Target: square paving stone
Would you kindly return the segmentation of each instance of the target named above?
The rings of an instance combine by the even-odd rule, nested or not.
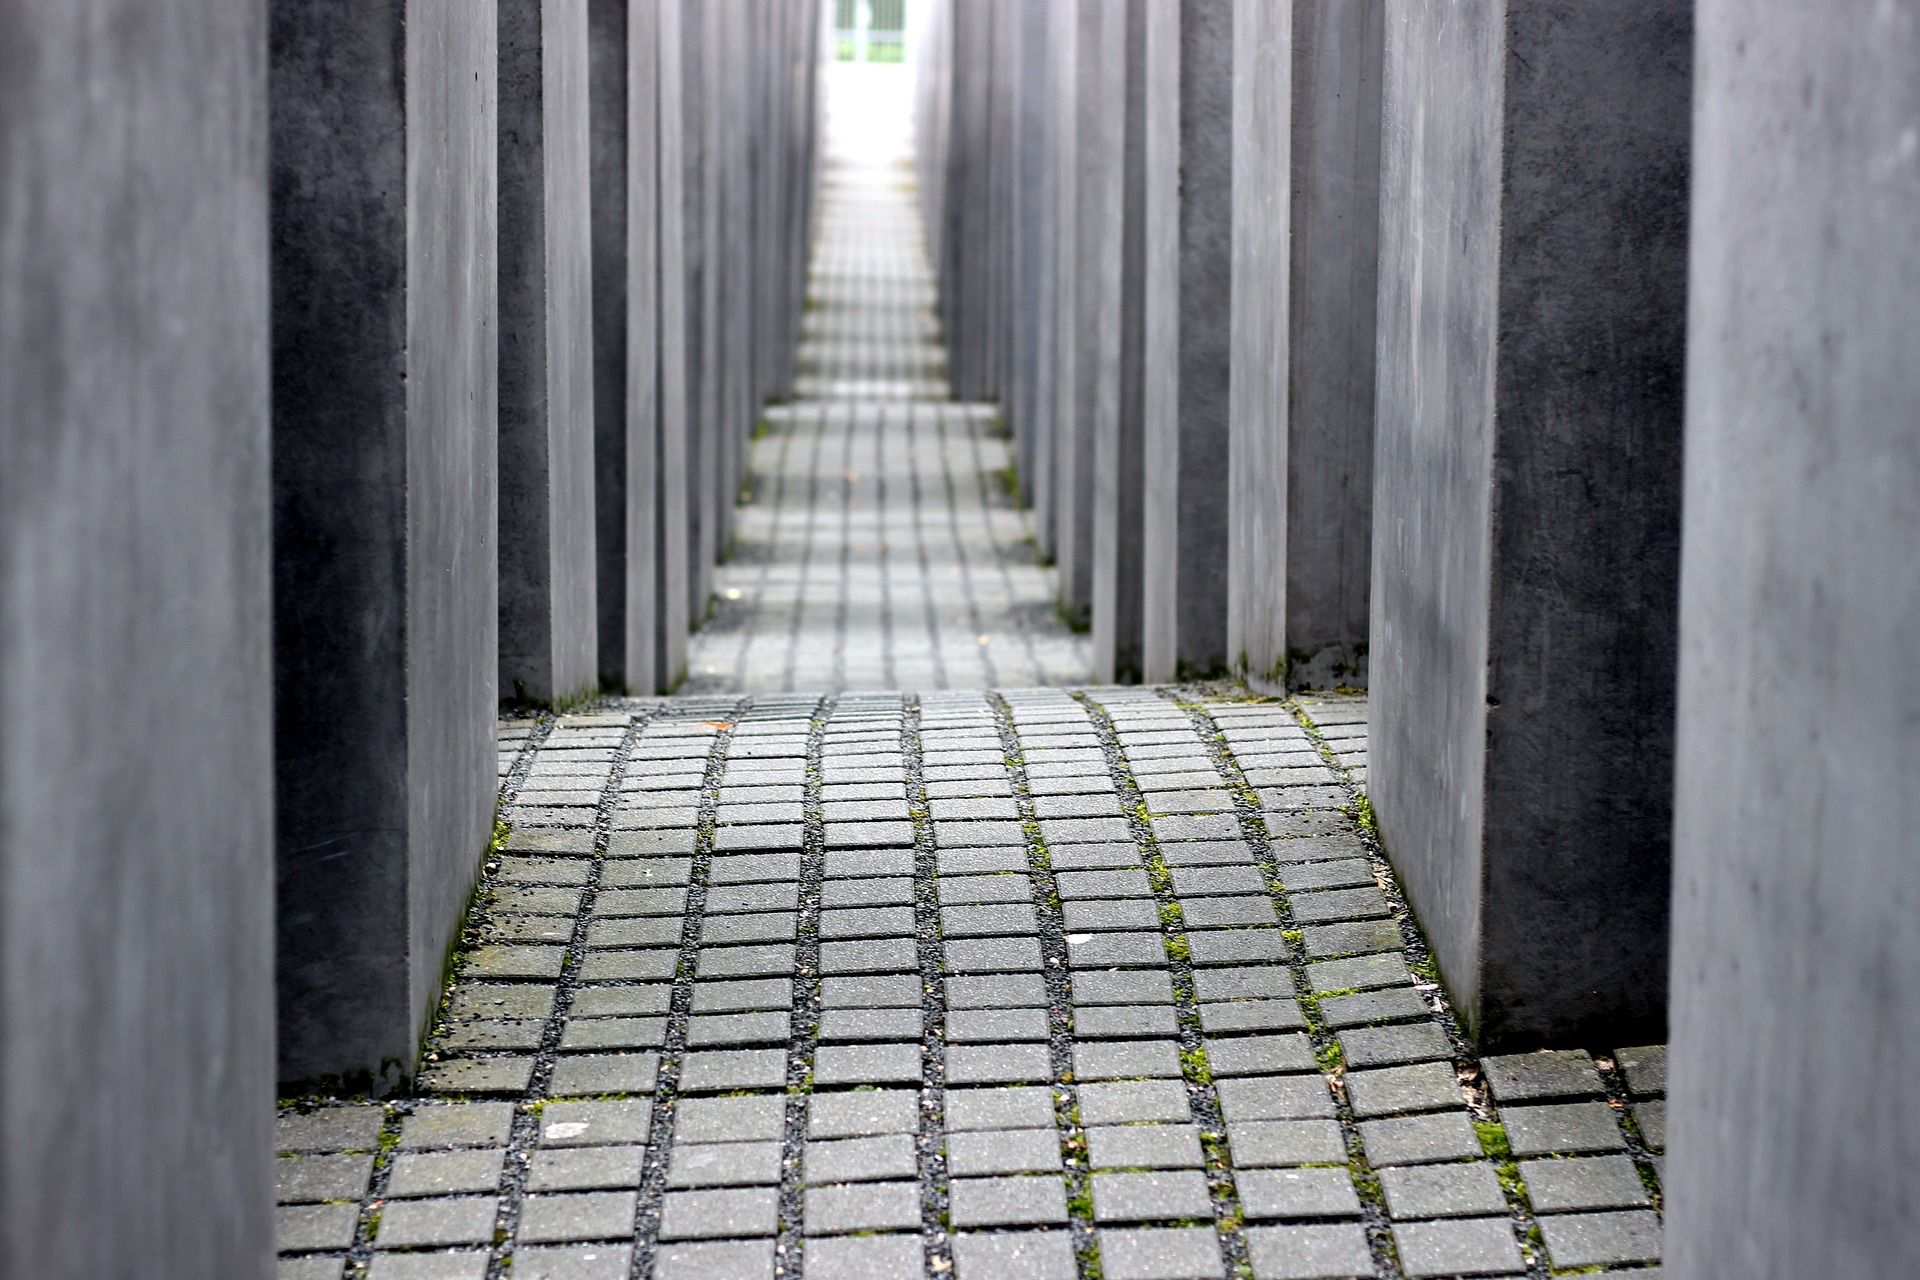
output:
[[[916,927],[915,914],[910,906],[823,910],[819,922],[819,936],[823,939],[842,939],[913,936]]]
[[[1158,930],[1162,923],[1157,903],[1150,897],[1132,899],[1113,899],[1064,902],[1062,908],[1063,928],[1070,932],[1143,929]]]
[[[896,1237],[826,1238],[809,1241],[804,1247],[805,1275],[812,1280],[920,1280],[924,1263],[924,1246],[916,1236]]]
[[[1148,811],[1155,816],[1194,813],[1212,813],[1231,812],[1234,807],[1232,794],[1223,788],[1218,787],[1210,789],[1182,790],[1155,790],[1147,795]],[[1200,762],[1192,761],[1197,766]]]
[[[524,1019],[543,1020],[551,1014],[555,999],[555,987],[543,984],[462,984],[456,988],[451,1005],[451,1015],[457,1019]]]
[[[1096,780],[1089,789],[1076,789],[1075,793],[1063,794],[1043,794],[1034,788],[1034,814],[1041,821],[1088,817],[1121,817],[1118,796],[1104,780]]]
[[[1031,903],[1033,890],[1027,875],[993,874],[941,877],[938,883],[939,898],[942,906],[975,905],[994,903]]]
[[[1630,1110],[1640,1131],[1643,1142],[1653,1151],[1663,1151],[1665,1146],[1666,1103],[1662,1101],[1637,1102]]]
[[[825,861],[825,874],[828,879],[855,879],[910,876],[914,873],[915,850],[908,848],[894,849],[844,849],[828,850]]]
[[[275,1247],[282,1252],[321,1250],[342,1250],[353,1246],[360,1207],[349,1204],[320,1204],[278,1207],[275,1212]]]
[[[781,1148],[778,1142],[718,1142],[676,1145],[672,1151],[667,1180],[669,1187],[715,1187],[772,1185],[780,1182]]]
[[[1441,1029],[1430,1021],[1377,1028],[1359,1028],[1342,1031],[1338,1037],[1345,1063],[1351,1069],[1440,1060],[1451,1060],[1454,1048]]]
[[[958,1280],[1075,1280],[1078,1273],[1070,1238],[1066,1232],[1000,1232],[955,1235],[952,1246]]]
[[[1193,964],[1197,966],[1236,966],[1263,963],[1276,964],[1289,958],[1290,948],[1282,931],[1276,928],[1236,928],[1202,931],[1190,934],[1187,939]]]
[[[1160,850],[1162,858],[1170,868],[1231,865],[1254,866],[1255,862],[1251,846],[1238,838],[1219,840],[1200,840],[1163,845]]]
[[[420,1248],[468,1244],[492,1244],[497,1204],[492,1196],[400,1201],[389,1202],[382,1211],[374,1244],[377,1249]]]
[[[1424,1219],[1502,1214],[1509,1210],[1493,1166],[1484,1161],[1459,1164],[1440,1164],[1387,1168],[1379,1172],[1390,1215],[1396,1219]]]
[[[1261,1035],[1230,1039],[1212,1038],[1205,1042],[1210,1073],[1216,1078],[1318,1071],[1318,1064],[1308,1038],[1302,1034],[1285,1035]]]
[[[1032,1042],[1047,1041],[1049,1034],[1048,1018],[1045,1009],[1015,1009],[1011,1010],[962,1010],[949,1013],[946,1019],[946,1033],[949,1044]]]
[[[537,1192],[589,1190],[638,1187],[645,1147],[638,1145],[540,1150],[533,1153],[527,1184],[528,1190]]]
[[[1005,974],[992,977],[958,977],[948,979],[946,985],[948,1009],[993,1009],[1047,1007],[1048,1001],[1044,979],[1038,973],[1030,974]]]
[[[1307,956],[1313,959],[1330,958],[1356,954],[1402,951],[1406,944],[1397,922],[1390,919],[1311,926],[1302,930]]]
[[[1559,1050],[1524,1054],[1488,1056],[1481,1059],[1480,1065],[1496,1102],[1503,1106],[1518,1102],[1600,1097],[1604,1090],[1591,1056],[1580,1050]]]
[[[680,957],[676,950],[652,950],[602,951],[589,954],[580,966],[579,977],[582,982],[660,981],[673,979],[676,975]]]
[[[1375,1275],[1374,1265],[1362,1225],[1339,1223],[1251,1228],[1245,1232],[1255,1280],[1347,1280]]]
[[[1366,860],[1357,858],[1313,863],[1288,864],[1281,876],[1283,885],[1290,894],[1310,890],[1342,888],[1378,888],[1372,868]]]
[[[1018,821],[971,821],[939,820],[934,822],[936,843],[942,847],[979,847],[1001,845],[1024,845],[1026,841],[1025,831]]]
[[[1666,1092],[1667,1070],[1667,1048],[1663,1045],[1618,1049],[1613,1057],[1629,1091],[1636,1096],[1663,1096]]]
[[[1381,1166],[1475,1159],[1484,1154],[1479,1138],[1465,1113],[1460,1110],[1442,1113],[1366,1121],[1358,1125],[1367,1160],[1377,1168]]]
[[[1441,1110],[1464,1106],[1454,1067],[1450,1062],[1434,1062],[1346,1073],[1346,1084],[1355,1115],[1362,1118],[1413,1112]]]
[[[1085,1081],[1118,1080],[1157,1078],[1176,1079],[1182,1075],[1176,1042],[1169,1040],[1142,1040],[1138,1041],[1112,1041],[1074,1045],[1073,1056],[1075,1078]]]
[[[1334,1115],[1331,1096],[1324,1079],[1315,1075],[1220,1080],[1215,1085],[1227,1123],[1262,1120],[1330,1118]]]
[[[893,1182],[807,1188],[804,1195],[804,1228],[807,1235],[845,1234],[853,1232],[915,1229],[922,1225],[918,1184],[913,1182]]]
[[[1170,976],[1164,972],[1142,971],[1117,971],[1093,972],[1075,971],[1072,981],[1072,997],[1077,1005],[1112,1005],[1173,1004],[1173,993]]]
[[[791,941],[796,935],[797,914],[788,912],[710,916],[702,922],[700,940],[702,946],[708,946],[746,943]]]
[[[1127,819],[1120,817],[1095,817],[1091,818],[1059,818],[1039,820],[1042,837],[1049,846],[1079,843],[1119,842],[1131,839],[1132,829]]]
[[[1348,1170],[1343,1167],[1241,1169],[1236,1176],[1243,1213],[1250,1219],[1299,1219],[1359,1217],[1361,1207]]]
[[[1395,1225],[1394,1233],[1406,1275],[1417,1277],[1465,1275],[1503,1275],[1524,1273],[1525,1267],[1508,1218],[1485,1218]]]
[[[1175,1010],[1164,1005],[1076,1008],[1073,1014],[1073,1030],[1076,1039],[1172,1037],[1178,1033]]]
[[[589,1240],[628,1239],[634,1231],[637,1196],[636,1191],[599,1191],[586,1193],[527,1196],[520,1203],[517,1238],[526,1243],[564,1243]]]
[[[402,1121],[399,1145],[402,1149],[415,1150],[455,1147],[505,1145],[510,1133],[514,1108],[511,1103],[457,1103],[437,1106],[419,1106]]]
[[[1121,968],[1167,968],[1166,936],[1157,932],[1113,932],[1109,933],[1071,933],[1066,936],[1069,964],[1079,970]]]
[[[807,1183],[815,1185],[833,1183],[910,1179],[917,1175],[917,1157],[912,1134],[896,1134],[808,1143],[805,1149],[805,1176]],[[777,1150],[774,1168],[778,1170]]]
[[[561,946],[528,946],[494,945],[475,948],[468,956],[462,972],[466,977],[481,979],[557,979],[565,965],[566,949]]]
[[[511,1274],[514,1280],[626,1280],[630,1271],[631,1250],[627,1245],[604,1244],[564,1247],[535,1247],[519,1248],[514,1251]]]
[[[1097,1083],[1080,1086],[1077,1091],[1082,1123],[1089,1126],[1100,1124],[1122,1124],[1153,1121],[1166,1122],[1189,1122],[1192,1118],[1184,1083],[1178,1080],[1152,1080],[1132,1082]]]
[[[1032,905],[1023,903],[943,908],[940,913],[942,935],[948,938],[1017,935],[1036,936],[1039,931],[1037,918]]]
[[[822,980],[822,1004],[824,1008],[920,1008],[923,995],[919,975],[912,973],[864,976],[829,976]]]
[[[1217,1280],[1224,1275],[1224,1262],[1215,1230],[1209,1227],[1100,1229],[1097,1235],[1106,1280]]]
[[[1649,1208],[1651,1201],[1632,1160],[1625,1156],[1594,1157],[1522,1161],[1519,1167],[1533,1209],[1540,1214],[1588,1210]]]
[[[906,822],[909,808],[903,795],[898,797],[824,800],[823,815],[831,830],[856,831],[860,827],[870,824],[883,829],[885,837],[878,841],[882,844],[896,844],[901,842],[890,823]],[[800,817],[796,803],[794,817]],[[843,843],[859,843],[857,838]],[[910,828],[906,840],[911,840]]]
[[[821,906],[829,911],[896,906],[909,906],[913,901],[913,881],[907,877],[878,877],[862,879],[822,881],[821,888]]]
[[[1114,870],[1110,871],[1062,871],[1056,874],[1056,886],[1062,900],[1083,899],[1134,898],[1151,901],[1153,897],[1152,889],[1144,870]]]
[[[943,947],[946,970],[952,973],[994,973],[1039,972],[1044,967],[1038,938],[992,938],[947,942]]]
[[[1059,846],[1049,850],[1049,863],[1055,872],[1118,870],[1139,870],[1144,866],[1138,846],[1131,843],[1108,842]]]
[[[1180,898],[1180,908],[1187,927],[1191,930],[1247,927],[1254,926],[1277,926],[1279,922],[1271,900],[1265,897],[1242,896],[1217,898]]]
[[[678,920],[685,915],[687,891],[681,888],[610,888],[601,891],[594,902],[593,913],[596,917],[609,919],[617,918],[668,917]]]
[[[1052,1127],[984,1132],[954,1132],[947,1137],[947,1161],[949,1175],[959,1177],[1028,1173],[1058,1173],[1062,1164],[1059,1135]]]
[[[664,1044],[666,1020],[662,1017],[567,1019],[559,1047],[562,1052],[594,1051],[643,1048],[656,1048]]]
[[[1228,1137],[1234,1165],[1240,1170],[1318,1164],[1345,1164],[1349,1156],[1337,1122],[1326,1119],[1302,1120],[1245,1121],[1228,1125]]]
[[[682,942],[684,920],[677,917],[640,917],[596,920],[589,925],[586,939],[588,947],[594,949],[622,949],[676,947]]]
[[[1047,1045],[1035,1043],[993,1045],[974,1045],[956,1044],[949,1047],[946,1054],[947,1080],[950,1085],[1044,1082],[1052,1077],[1051,1056]]]
[[[903,818],[895,821],[862,821],[850,822],[829,820],[825,828],[825,841],[830,849],[859,848],[881,848],[911,844],[915,837],[913,824]],[[884,808],[896,813],[904,809],[904,805],[888,805]]]
[[[686,1056],[680,1079],[680,1089],[685,1092],[716,1092],[746,1089],[770,1089],[783,1087],[786,1081],[787,1055],[785,1049],[741,1049],[737,1050],[705,1050],[689,1052]]]
[[[687,1042],[689,1046],[702,1047],[731,1045],[786,1044],[791,1037],[791,1015],[786,1012],[765,1012],[697,1015],[689,1020]]]
[[[1659,1220],[1651,1211],[1631,1211],[1569,1215],[1543,1215],[1538,1219],[1553,1267],[1563,1269],[1640,1262],[1655,1262],[1661,1259],[1661,1232]]]
[[[803,839],[803,827],[798,824],[781,824],[777,825],[738,825],[719,828],[715,831],[714,847],[716,851],[751,850],[782,850],[799,848]],[[778,878],[770,875],[761,875],[754,878]],[[797,855],[783,855],[795,857],[797,866]]]
[[[820,947],[820,967],[823,974],[839,975],[869,973],[908,972],[918,969],[918,949],[913,938],[823,942]]]
[[[1500,1118],[1506,1130],[1512,1153],[1517,1157],[1553,1154],[1572,1154],[1625,1150],[1625,1141],[1611,1108],[1601,1101],[1580,1103],[1509,1107],[1501,1109]]]
[[[1297,1002],[1291,999],[1266,999],[1202,1004],[1199,1008],[1202,1029],[1210,1035],[1281,1030],[1306,1027],[1306,1022]]]
[[[559,917],[570,917],[578,914],[584,891],[576,888],[522,887],[500,885],[488,889],[485,900],[489,911],[496,914],[518,914]]]
[[[277,1259],[275,1280],[343,1280],[346,1259],[338,1257],[283,1257]],[[487,1258],[482,1254],[482,1277]]]
[[[585,884],[589,880],[592,864],[587,858],[546,858],[504,857],[499,860],[499,869],[495,874],[496,882],[508,884],[534,884],[568,886]]]
[[[1220,840],[1237,838],[1241,833],[1238,817],[1231,814],[1185,816],[1159,817],[1152,819],[1152,828],[1156,840],[1163,842],[1190,840]]]
[[[574,930],[574,921],[570,919],[534,917],[500,917],[488,921],[482,928],[482,936],[490,943],[518,944],[530,943],[567,945],[571,942]]]
[[[691,882],[691,858],[657,857],[609,862],[603,869],[600,883],[602,888],[648,888],[682,886]]]
[[[917,1083],[922,1079],[922,1049],[918,1043],[908,1044],[868,1044],[821,1046],[817,1049],[813,1068],[815,1085],[819,1087],[854,1084]]]
[[[1064,1183],[1057,1177],[955,1178],[950,1184],[949,1215],[953,1228],[999,1226],[1040,1226],[1066,1224],[1068,1217]]]
[[[1295,988],[1291,972],[1282,966],[1266,965],[1197,970],[1194,975],[1196,997],[1202,1001],[1223,1001],[1259,998],[1264,999],[1287,999],[1293,996]]]
[[[1384,896],[1376,886],[1370,884],[1364,887],[1291,894],[1291,906],[1296,924],[1302,925],[1351,920],[1378,919],[1390,915],[1391,909]]]
[[[660,1239],[665,1240],[717,1239],[774,1235],[776,1228],[779,1191],[768,1188],[683,1191],[669,1191],[663,1199],[660,1221]]]
[[[1017,1087],[993,1089],[958,1089],[948,1091],[945,1096],[945,1127],[949,1133],[1021,1129],[1050,1128],[1054,1123],[1054,1102],[1051,1090],[1043,1087]]]
[[[808,1100],[808,1136],[810,1140],[902,1133],[910,1134],[918,1131],[918,1093],[912,1090],[862,1090],[850,1092],[815,1093]],[[949,1106],[954,1095],[949,1094]]]
[[[1097,1173],[1091,1179],[1095,1222],[1103,1223],[1130,1223],[1190,1219],[1211,1219],[1213,1212],[1205,1176],[1197,1170],[1173,1170],[1154,1172]]]
[[[659,983],[639,986],[586,988],[576,989],[572,1000],[571,1011],[574,1016],[587,1018],[616,1016],[663,1015],[670,1009],[671,989],[669,984]]]
[[[796,909],[798,901],[798,882],[769,882],[771,883],[714,887],[709,889],[706,900],[706,915],[714,915]]]
[[[785,1131],[786,1101],[784,1095],[772,1095],[713,1098],[691,1098],[679,1100],[675,1110],[674,1139],[676,1144],[743,1142],[779,1142]]]
[[[302,1157],[279,1157],[275,1163],[277,1204],[291,1204],[358,1199],[366,1194],[374,1158],[369,1155],[313,1155]]]
[[[1321,1012],[1331,1027],[1340,1028],[1413,1020],[1430,1020],[1433,1012],[1425,1002],[1410,986],[1354,995],[1325,998],[1319,1002]]]
[[[689,829],[666,831],[616,831],[610,836],[608,849],[609,857],[632,857],[656,854],[685,854],[693,852],[695,832]]]
[[[1189,1124],[1138,1124],[1114,1126],[1094,1126],[1086,1130],[1089,1165],[1095,1169],[1199,1169],[1205,1166],[1196,1126]]]
[[[556,1062],[548,1091],[555,1097],[636,1093],[651,1093],[656,1082],[658,1071],[658,1056],[653,1053],[581,1055],[562,1058]]]
[[[888,1009],[827,1009],[822,1012],[819,1025],[819,1039],[824,1043],[876,1041],[899,1041],[919,1038],[923,1030],[923,1015],[919,1009],[892,1008]]]
[[[646,1143],[650,1134],[652,1105],[650,1100],[558,1102],[548,1104],[540,1110],[539,1145],[543,1147],[579,1147]]]
[[[376,1256],[372,1261],[367,1273],[369,1280],[484,1280],[489,1263],[489,1254],[483,1250],[461,1250],[447,1253],[391,1254]]]
[[[403,1152],[394,1157],[385,1194],[391,1198],[409,1198],[494,1192],[498,1189],[505,1152],[501,1148],[443,1152]]]
[[[704,947],[698,953],[696,976],[702,979],[742,978],[793,973],[796,948],[785,943],[754,946]]]
[[[974,875],[1005,874],[1025,875],[1030,868],[1026,850],[1021,847],[991,847],[980,849],[942,849],[937,854],[937,873],[942,878]]]

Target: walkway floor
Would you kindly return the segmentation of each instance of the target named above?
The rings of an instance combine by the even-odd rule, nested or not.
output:
[[[695,650],[713,694],[610,704],[594,712],[502,724],[502,808],[512,832],[488,863],[414,1097],[375,1102],[313,1099],[281,1109],[280,1280],[877,1280],[921,1276],[981,1280],[1530,1276],[1614,1266],[1639,1280],[1657,1277],[1665,1054],[1657,1047],[1476,1059],[1448,1008],[1390,868],[1362,823],[1367,709],[1357,696],[1270,701],[1233,688],[1013,688],[1082,678],[1084,650],[1045,613],[1046,585],[989,477],[1005,456],[981,409],[876,394],[936,392],[923,277],[910,269],[911,205],[841,167],[831,189],[808,368],[817,399],[784,410],[760,444],[740,551],[719,581],[732,600]],[[900,358],[861,361],[862,336],[911,333]]]
[[[735,546],[716,576],[715,616],[693,639],[685,693],[858,689],[933,689],[1084,684],[1090,672],[1089,645],[1054,616],[1052,574],[1038,563],[1025,518],[1004,482],[1012,458],[993,406],[951,402],[933,313],[934,289],[913,195],[899,71],[856,67],[832,86],[828,162],[822,186],[821,234],[812,270],[794,403],[771,409],[750,457],[748,499],[737,510]]]

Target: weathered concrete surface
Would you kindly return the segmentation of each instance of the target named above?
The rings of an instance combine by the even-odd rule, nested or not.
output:
[[[1466,1023],[1486,1046],[1659,1039],[1664,1028],[1691,42],[1691,5],[1679,0],[1580,8],[1518,0],[1505,8],[1396,2],[1387,8],[1371,656],[1374,807]]]
[[[1284,636],[1288,683],[1296,688],[1365,683],[1370,585],[1380,151],[1380,94],[1385,12],[1379,5],[1330,0],[1296,0],[1293,11],[1291,281],[1288,296],[1287,486]]]
[[[683,66],[685,40],[681,20],[683,0],[653,0],[658,38],[658,249],[659,409],[656,462],[658,482],[656,653],[655,687],[670,691],[685,675],[691,599],[691,519],[698,504],[689,504],[689,387],[693,372],[689,332],[690,258],[694,252],[687,240],[689,141]]]
[[[499,370],[500,688],[502,696],[550,702],[581,696],[597,687],[598,661],[594,508],[593,351],[587,0],[499,0]]]
[[[1103,379],[1096,393],[1093,558],[1091,621],[1095,679],[1104,682],[1141,678],[1144,569],[1146,359],[1146,131],[1148,91],[1146,71],[1146,0],[1128,0],[1124,7],[1124,65],[1121,75],[1121,158],[1120,256],[1115,377]],[[1109,21],[1122,21],[1117,12]]]
[[[180,0],[160,20],[146,3],[0,4],[0,693],[8,712],[0,766],[0,1275],[66,1280],[114,1276],[264,1277],[271,1266],[273,1045],[266,13],[262,3]]]
[[[1014,229],[1010,278],[1014,287],[1007,416],[1014,433],[1022,500],[1032,508],[1031,525],[1042,555],[1051,555],[1051,507],[1055,356],[1056,221],[1055,216],[1055,88],[1052,77],[1058,61],[1048,43],[1056,12],[1068,12],[1067,6],[1020,0],[1015,15],[1018,24],[1017,63],[1012,83],[1016,173],[1012,188]]]
[[[495,788],[495,532],[494,27],[490,8],[450,3],[276,3],[272,10],[274,663],[280,1080],[291,1083],[335,1076],[355,1087],[392,1088],[411,1074],[420,1031],[436,1000],[444,956],[488,841]]]
[[[1229,396],[1230,311],[1219,304],[1231,295],[1233,11],[1229,0],[1183,0],[1146,10],[1145,57],[1144,329],[1143,376],[1142,675],[1149,683],[1171,680],[1181,668],[1204,674],[1226,667],[1228,530]]]
[[[1920,439],[1913,428],[1920,373],[1913,349],[1920,281],[1920,20],[1912,8],[1853,0],[1813,7],[1763,0],[1705,0],[1699,5],[1683,586],[1675,837],[1672,1092],[1667,1274],[1686,1280],[1732,1275],[1778,1280],[1816,1275],[1851,1280],[1908,1273],[1920,1248],[1915,1199],[1920,1103],[1911,1084],[1920,1007],[1910,976],[1920,967],[1920,863],[1913,850],[1920,819],[1920,676],[1912,659],[1920,601]]]
[[[1047,38],[1052,93],[1048,109],[1050,115],[1052,200],[1048,215],[1053,242],[1051,307],[1046,322],[1051,332],[1051,402],[1046,408],[1049,436],[1036,468],[1032,505],[1036,543],[1043,557],[1058,560],[1063,545],[1071,545],[1070,521],[1075,507],[1069,492],[1075,470],[1078,339],[1078,58],[1079,4],[1046,5],[1049,22]]]
[[[1284,678],[1287,540],[1287,410],[1289,390],[1289,321],[1291,194],[1291,7],[1258,0],[1235,0],[1232,93],[1232,212],[1229,405],[1227,650],[1232,667],[1257,684],[1272,684]]]

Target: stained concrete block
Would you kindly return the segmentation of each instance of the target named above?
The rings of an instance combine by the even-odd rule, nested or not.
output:
[[[602,687],[648,693],[655,691],[657,662],[659,335],[658,0],[589,0],[593,289],[595,493],[599,681]]]
[[[1145,681],[1171,681],[1181,669],[1208,673],[1227,661],[1228,471],[1230,312],[1219,304],[1231,295],[1233,12],[1231,0],[1184,0],[1147,9],[1145,35],[1144,231],[1143,478],[1141,613],[1141,671]]]
[[[1913,834],[1920,826],[1920,674],[1912,658],[1920,607],[1920,460],[1914,427],[1920,368],[1912,353],[1920,285],[1920,17],[1912,8],[1852,0],[1814,7],[1762,0],[1704,0],[1698,5],[1685,509],[1677,747],[1666,1274],[1688,1280],[1733,1274],[1771,1280],[1817,1275],[1856,1280],[1911,1271],[1917,1247],[1912,1203],[1920,1105],[1911,1084],[1920,1002],[1909,976],[1920,968],[1920,869]]]
[[[0,689],[9,717],[0,748],[0,1180],[0,1273],[15,1277],[266,1276],[272,1266],[272,865],[267,22],[265,4],[182,0],[164,11],[130,0],[6,5],[0,90],[0,424]]]
[[[590,126],[587,0],[501,0],[498,6],[499,88],[499,427],[500,687],[502,696],[554,703],[589,693],[597,687],[599,622],[596,602]]]
[[[697,140],[690,139],[684,64],[686,38],[682,22],[684,0],[653,0],[658,42],[658,278],[659,402],[656,461],[659,501],[655,536],[658,553],[654,684],[659,691],[671,690],[685,674],[690,614],[694,504],[689,504],[691,385],[696,376],[694,334],[690,333],[698,251],[688,238],[689,179],[695,176],[689,150],[697,155]]]
[[[1047,325],[1051,332],[1051,402],[1048,408],[1048,440],[1036,466],[1033,498],[1035,537],[1042,554],[1060,566],[1063,553],[1072,559],[1074,513],[1082,504],[1074,503],[1074,475],[1086,469],[1076,466],[1077,429],[1078,293],[1078,58],[1079,4],[1046,5],[1048,17],[1048,55],[1051,68],[1050,132],[1052,137],[1050,222],[1053,242],[1052,287]],[[1063,566],[1060,575],[1063,605],[1068,574]]]
[[[288,1084],[334,1078],[354,1088],[394,1089],[411,1074],[420,1034],[437,998],[443,961],[490,835],[495,787],[495,523],[494,32],[492,11],[465,4],[279,0],[272,6],[274,656],[279,1077]]]
[[[1236,47],[1249,70],[1235,78],[1242,98],[1236,119],[1235,322],[1228,648],[1234,668],[1258,687],[1273,689],[1364,682],[1369,587],[1380,138],[1380,80],[1384,17],[1381,6],[1298,0],[1288,7],[1242,5],[1236,19],[1245,36]]]
[[[1010,280],[1014,291],[1006,417],[1014,434],[1021,498],[1032,508],[1030,524],[1041,555],[1051,555],[1051,492],[1055,358],[1054,293],[1056,281],[1054,202],[1054,54],[1047,44],[1055,12],[1067,9],[1041,0],[1019,0],[1015,14],[1018,25],[1012,132],[1015,139]]]
[[[1386,24],[1371,644],[1370,792],[1382,834],[1464,1019],[1484,1047],[1653,1042],[1664,1037],[1692,9],[1685,0],[1580,7],[1518,0],[1506,6],[1391,3]]]

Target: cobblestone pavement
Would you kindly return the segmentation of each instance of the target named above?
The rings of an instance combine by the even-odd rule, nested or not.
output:
[[[837,67],[829,79],[830,145],[822,188],[821,230],[811,274],[794,403],[770,408],[751,453],[745,499],[736,511],[735,546],[717,573],[712,617],[693,639],[684,693],[971,688],[1085,683],[1091,673],[1089,644],[1057,621],[1051,573],[1038,562],[1025,517],[1007,488],[1011,454],[993,406],[951,402],[933,311],[934,289],[907,166],[905,101],[896,101],[900,71]]]
[[[1459,1037],[1390,873],[1364,826],[1365,706],[1360,699],[1259,700],[1223,687],[749,696],[648,701],[503,726],[503,801],[513,832],[488,864],[416,1097],[379,1103],[325,1102],[283,1109],[279,1126],[282,1280],[600,1280],[955,1276],[962,1280],[1496,1276],[1615,1268],[1644,1280],[1656,1274],[1665,1059],[1658,1047],[1475,1059]]]

